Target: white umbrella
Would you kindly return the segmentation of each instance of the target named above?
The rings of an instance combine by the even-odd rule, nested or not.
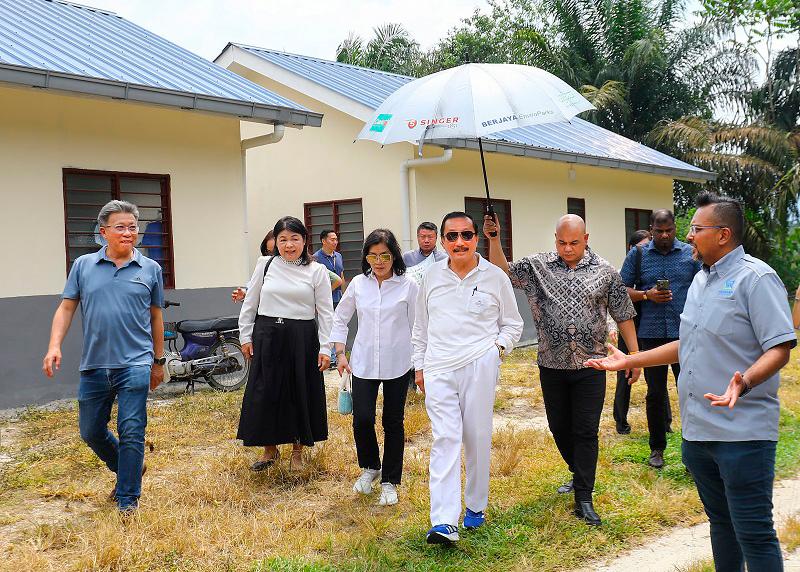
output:
[[[489,191],[481,139],[485,135],[514,128],[569,120],[577,114],[595,108],[585,98],[559,78],[539,68],[510,64],[466,64],[411,81],[394,92],[378,107],[357,138],[371,140],[383,144],[420,141],[420,155],[424,139],[474,138],[478,139],[487,199],[487,212],[494,217]]]

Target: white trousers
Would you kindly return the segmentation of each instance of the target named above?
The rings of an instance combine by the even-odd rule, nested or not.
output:
[[[425,376],[425,405],[431,424],[433,440],[430,456],[430,516],[432,525],[444,524],[457,525],[461,511],[461,473],[460,469],[461,447],[463,442],[466,470],[465,505],[474,512],[484,511],[488,502],[493,408],[495,399],[495,389],[499,374],[500,359],[496,347],[492,349],[470,364],[453,371]]]

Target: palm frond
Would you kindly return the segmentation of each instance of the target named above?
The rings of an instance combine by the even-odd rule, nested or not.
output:
[[[351,31],[343,42],[338,45],[336,52],[336,61],[354,65],[363,65],[363,40],[357,35]]]

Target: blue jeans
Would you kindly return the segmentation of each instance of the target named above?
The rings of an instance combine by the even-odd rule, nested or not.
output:
[[[683,461],[695,481],[697,489],[710,523],[711,540],[716,572],[742,572],[746,561],[748,570],[762,572],[783,571],[783,562],[779,542],[773,525],[772,504],[776,443],[775,441],[703,442],[682,440]]]
[[[115,495],[120,510],[136,508],[141,491],[141,482],[144,454],[145,429],[147,420],[146,408],[151,368],[150,364],[116,369],[95,369],[80,372],[80,381],[78,393],[79,411],[79,427],[81,437],[95,453],[117,476]],[[117,439],[108,428],[114,397],[118,399]]]

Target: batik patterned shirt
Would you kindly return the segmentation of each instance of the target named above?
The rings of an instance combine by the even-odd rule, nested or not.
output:
[[[617,323],[632,319],[637,314],[619,274],[610,264],[587,248],[585,255],[573,270],[554,252],[539,253],[509,264],[509,274],[513,285],[523,290],[527,296],[538,334],[539,346],[537,363],[543,367],[566,370],[582,369],[587,359],[606,356],[607,318],[608,313]]]

